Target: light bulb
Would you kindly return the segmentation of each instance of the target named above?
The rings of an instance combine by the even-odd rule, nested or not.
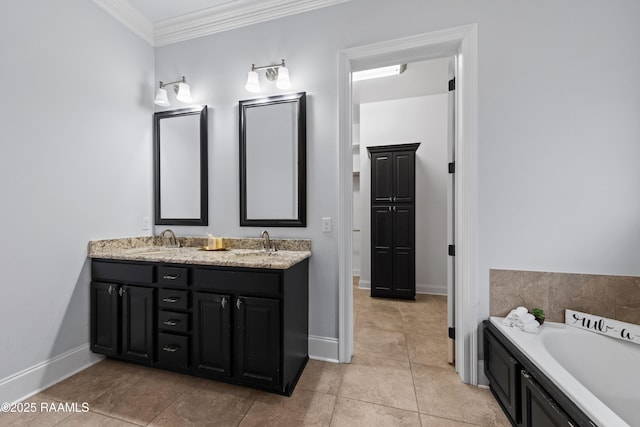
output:
[[[187,84],[182,82],[178,84],[178,92],[176,98],[178,100],[184,103],[191,103],[192,101],[190,90],[190,86]]]
[[[288,89],[292,86],[291,85],[289,77],[289,72],[288,68],[284,67],[279,67],[278,70],[278,78],[276,83],[276,87],[280,89]]]
[[[154,102],[156,105],[163,106],[169,106],[170,104],[168,100],[167,92],[166,89],[161,88],[157,88],[156,94]]]
[[[259,92],[260,90],[260,86],[258,73],[255,71],[249,71],[248,73],[247,82],[245,87],[247,91],[252,92]]]

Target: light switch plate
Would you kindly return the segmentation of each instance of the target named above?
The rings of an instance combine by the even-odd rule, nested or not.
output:
[[[323,217],[322,220],[322,232],[326,233],[330,233],[332,230],[332,218],[327,217]]]
[[[145,216],[145,217],[142,218],[142,230],[150,230],[151,225],[150,221],[150,217]]]

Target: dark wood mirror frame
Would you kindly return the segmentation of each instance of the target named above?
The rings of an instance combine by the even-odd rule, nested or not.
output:
[[[279,95],[241,101],[239,103],[240,181],[240,226],[278,227],[306,227],[306,92]],[[297,109],[297,181],[297,213],[295,218],[249,218],[247,206],[247,117],[247,109],[258,107],[265,107],[283,103],[294,103]]]
[[[154,142],[154,184],[155,206],[155,225],[179,225],[204,226],[208,225],[208,156],[207,152],[208,142],[208,131],[207,106],[201,106],[179,109],[156,112],[154,115],[153,138]],[[170,218],[164,217],[161,211],[161,141],[161,134],[160,129],[161,121],[187,115],[199,115],[199,164],[200,172],[199,176],[200,188],[200,194],[199,199],[200,203],[199,214],[199,218]]]

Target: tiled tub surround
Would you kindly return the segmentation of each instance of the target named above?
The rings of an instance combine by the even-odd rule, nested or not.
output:
[[[207,237],[179,237],[180,248],[164,248],[164,238],[157,236],[149,236],[91,241],[88,248],[88,257],[93,258],[156,262],[168,262],[173,263],[279,269],[286,269],[311,256],[311,241],[302,239],[274,239],[270,241],[276,245],[277,252],[264,254],[256,253],[262,246],[262,239],[242,238],[223,238],[223,244],[227,251],[205,251],[200,248],[207,244]]]
[[[640,277],[579,274],[491,269],[490,274],[490,316],[505,317],[513,307],[522,306],[529,308],[539,307],[545,311],[547,321],[564,323],[564,309],[570,309],[634,324],[640,324]]]

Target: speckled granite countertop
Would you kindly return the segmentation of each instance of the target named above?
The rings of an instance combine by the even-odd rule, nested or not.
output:
[[[200,248],[208,243],[206,238],[192,237],[178,237],[180,248],[167,248],[163,246],[164,239],[157,236],[148,236],[105,240],[89,241],[88,254],[90,258],[188,264],[275,269],[287,269],[311,256],[311,240],[275,239],[270,240],[276,245],[277,252],[265,253],[260,251],[262,239],[238,238],[224,238],[224,247],[228,250],[220,251],[205,251]]]

